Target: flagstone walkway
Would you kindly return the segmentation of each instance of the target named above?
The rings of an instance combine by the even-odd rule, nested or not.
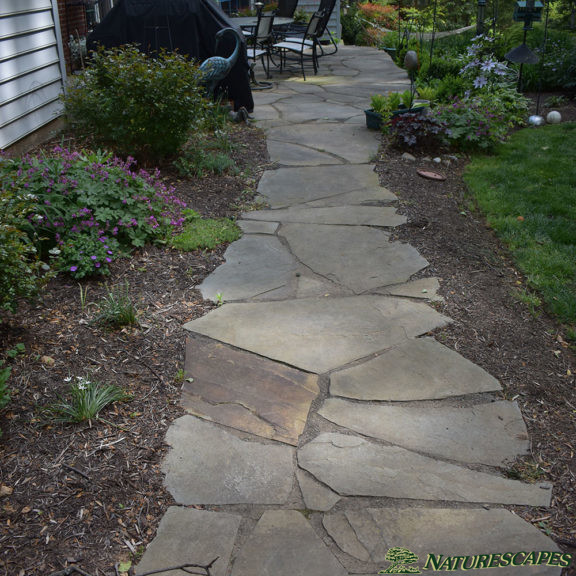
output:
[[[387,550],[401,546],[419,557],[407,568],[424,567],[429,554],[453,557],[558,550],[551,540],[503,505],[549,506],[552,487],[509,479],[502,473],[507,464],[530,449],[527,431],[517,404],[503,399],[498,381],[427,334],[451,321],[433,307],[440,278],[410,279],[428,264],[412,246],[390,240],[390,231],[406,220],[396,212],[394,192],[380,187],[373,166],[379,137],[365,128],[363,111],[371,94],[407,87],[407,79],[385,53],[365,48],[341,47],[337,55],[322,59],[318,77],[283,79],[273,90],[257,93],[255,117],[266,130],[270,157],[277,167],[264,172],[258,191],[270,209],[247,212],[240,223],[245,235],[226,250],[226,262],[199,286],[205,297],[225,304],[187,326],[186,383],[181,400],[188,414],[173,422],[166,439],[171,449],[164,463],[165,483],[178,505],[169,509],[137,569],[137,574],[187,563],[206,564],[217,558],[210,572],[216,576],[323,576],[374,575],[390,566]],[[558,566],[524,566],[490,569],[499,576],[560,574]],[[467,574],[479,574],[488,561],[471,558]]]

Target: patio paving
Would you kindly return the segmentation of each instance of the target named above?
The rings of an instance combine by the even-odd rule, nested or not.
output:
[[[430,572],[484,573],[483,564],[510,556],[497,570],[498,576],[560,575],[558,547],[545,535],[504,507],[511,505],[549,507],[553,487],[506,478],[505,467],[529,448],[529,435],[516,402],[502,397],[500,382],[436,340],[430,334],[451,321],[432,307],[443,280],[426,275],[427,262],[414,247],[395,241],[392,231],[406,220],[396,212],[394,192],[380,187],[372,164],[378,149],[378,135],[365,129],[363,113],[372,94],[405,89],[409,81],[384,52],[368,48],[340,47],[336,55],[322,58],[319,76],[281,78],[272,90],[255,93],[255,120],[265,129],[272,166],[262,176],[257,192],[270,209],[245,213],[240,223],[245,235],[226,250],[225,262],[199,286],[205,297],[224,304],[189,324],[182,406],[188,413],[172,423],[165,440],[170,448],[163,465],[166,487],[175,499],[136,570],[136,575],[186,562],[205,564],[218,557],[210,574],[238,576],[371,576],[389,567],[388,550],[401,546],[414,553],[411,563]],[[534,552],[531,565],[514,566],[510,558]],[[472,558],[464,571],[455,556]]]

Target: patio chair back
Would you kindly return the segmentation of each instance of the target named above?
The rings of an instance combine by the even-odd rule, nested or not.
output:
[[[273,25],[276,14],[275,12],[264,12],[260,11],[258,15],[257,25],[251,37],[253,39],[255,46],[260,47],[271,42],[273,37]]]
[[[324,13],[324,16],[322,20],[318,29],[318,37],[322,37],[324,34],[329,21],[331,17],[336,4],[336,0],[321,0],[318,10]]]
[[[278,9],[276,12],[277,16],[280,17],[293,18],[295,12],[297,8],[298,0],[279,0]]]

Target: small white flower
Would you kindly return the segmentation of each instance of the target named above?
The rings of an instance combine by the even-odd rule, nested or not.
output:
[[[50,254],[56,256],[60,254],[61,252],[61,250],[56,247],[54,247],[48,251],[49,253]]]
[[[72,379],[71,377],[66,377],[64,378],[64,382],[65,382],[69,383]]]

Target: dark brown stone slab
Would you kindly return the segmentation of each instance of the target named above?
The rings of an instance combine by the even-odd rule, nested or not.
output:
[[[228,346],[212,340],[201,338],[189,338],[187,342],[186,359],[186,380],[183,387],[182,404],[188,412],[204,419],[274,440],[296,445],[305,425],[311,403],[319,392],[316,376]]]

